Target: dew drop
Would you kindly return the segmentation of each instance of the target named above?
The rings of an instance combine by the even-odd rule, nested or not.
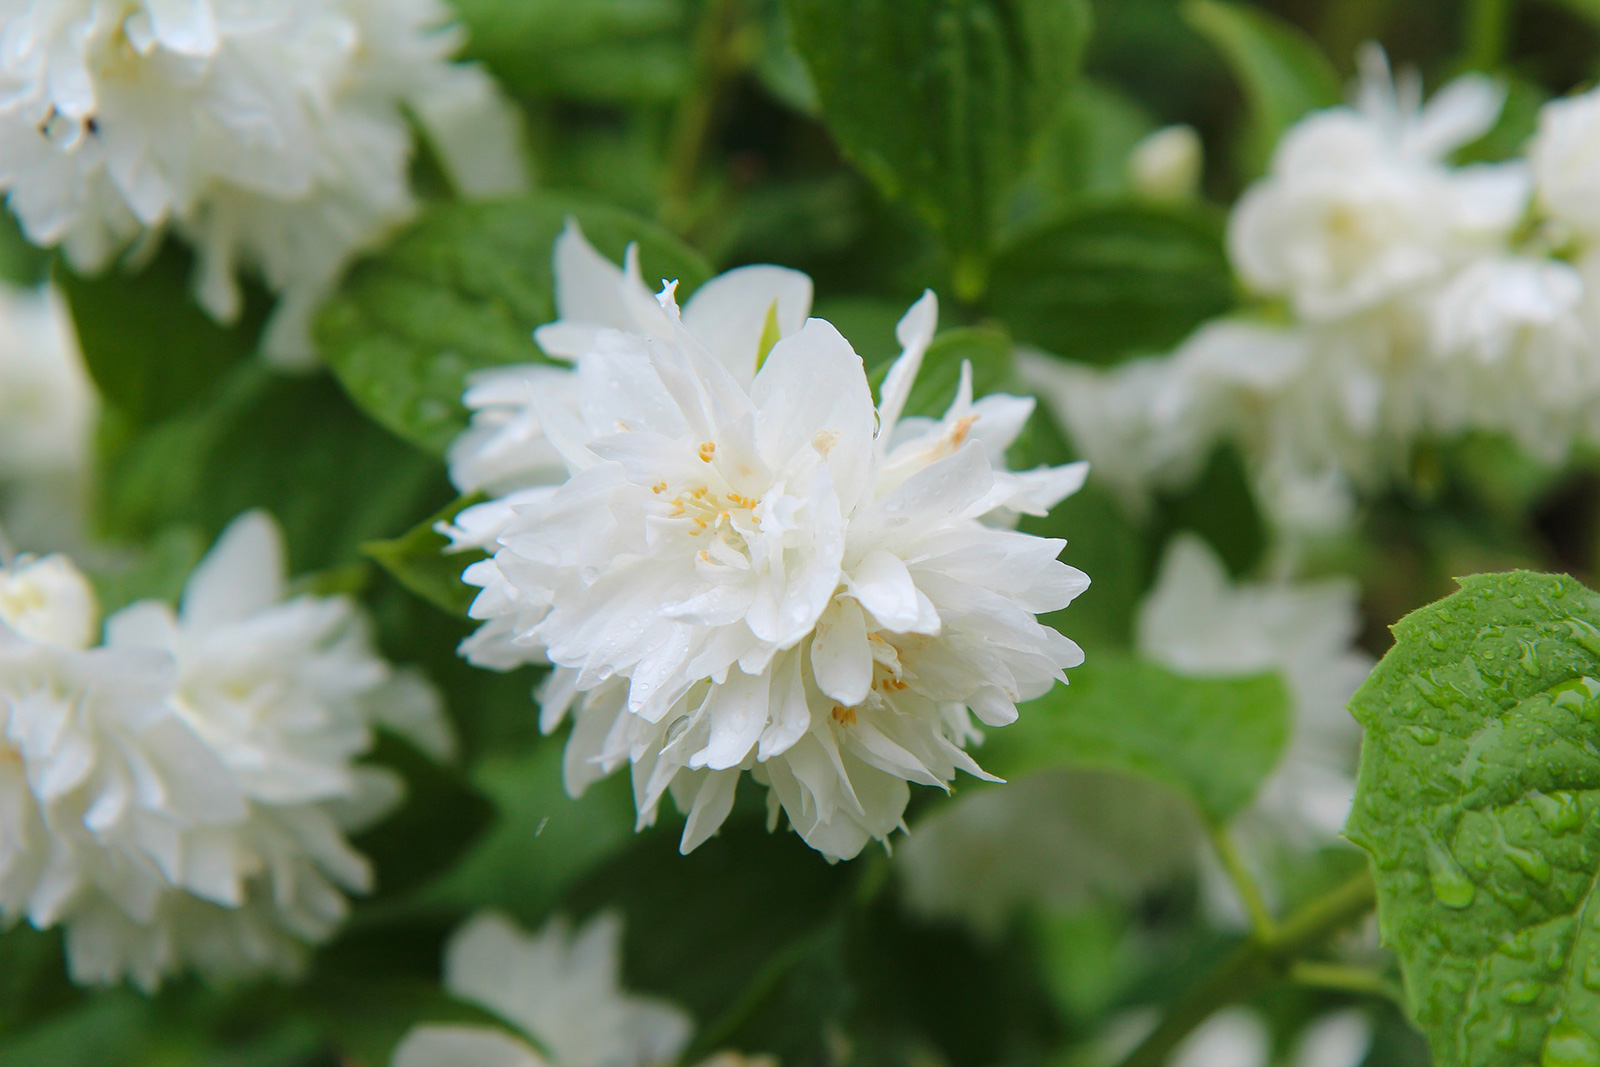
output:
[[[1570,618],[1566,620],[1572,639],[1592,654],[1600,657],[1600,629],[1584,620]]]
[[[1437,744],[1440,739],[1439,731],[1433,727],[1425,726],[1411,726],[1409,730],[1414,740],[1419,744],[1425,746],[1432,746]]]
[[[1515,1005],[1523,1005],[1530,1004],[1538,999],[1543,988],[1541,984],[1529,979],[1520,979],[1506,984],[1501,992],[1501,998],[1504,1002]],[[1594,1067],[1600,1067],[1599,1063]]]
[[[1426,640],[1430,647],[1437,651],[1444,651],[1449,647],[1447,641],[1436,631],[1430,630],[1427,635]]]
[[[1536,791],[1530,795],[1533,806],[1542,824],[1552,833],[1570,832],[1579,828],[1583,821],[1583,813],[1577,797],[1572,792],[1564,791],[1547,794]]]
[[[1526,877],[1542,886],[1548,886],[1552,878],[1552,869],[1547,859],[1541,854],[1535,851],[1507,845],[1505,851],[1507,857]]]
[[[1591,958],[1582,969],[1580,979],[1584,987],[1592,991],[1600,991],[1600,959]]]
[[[1588,1032],[1564,1020],[1552,1027],[1547,1036],[1541,1053],[1540,1067],[1600,1067],[1600,1041]]]
[[[1494,1032],[1493,1039],[1494,1043],[1498,1048],[1508,1051],[1514,1049],[1518,1043],[1519,1033],[1518,1021],[1516,1016],[1505,1016]]]
[[[1537,676],[1541,669],[1536,648],[1531,642],[1521,641],[1523,651],[1519,661],[1525,673],[1531,676]]]
[[[1434,895],[1439,902],[1448,908],[1459,909],[1469,907],[1475,896],[1475,886],[1445,848],[1430,836],[1428,840],[1428,861],[1430,880]]]

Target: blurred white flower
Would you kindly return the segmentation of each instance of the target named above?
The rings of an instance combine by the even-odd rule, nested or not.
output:
[[[94,592],[88,581],[65,556],[53,555],[40,558],[25,555],[0,569],[0,621],[18,636],[30,641],[50,643],[67,648],[87,649],[94,641],[98,625],[98,607]]]
[[[1550,218],[1574,231],[1576,235],[1589,240],[1600,238],[1600,90],[1592,90],[1578,95],[1546,103],[1540,110],[1538,131],[1529,148],[1538,205]]]
[[[230,876],[229,827],[244,816],[244,803],[229,773],[176,712],[169,700],[175,680],[170,658],[143,650],[86,649],[93,635],[95,607],[87,582],[63,559],[23,560],[0,570],[0,919],[9,924],[23,918],[39,928],[65,926],[70,971],[77,982],[109,982],[127,976],[149,989],[157,984],[165,967],[157,960],[124,960],[118,940],[107,932],[128,924],[154,923],[166,895],[175,891],[218,902],[232,901],[235,888]]]
[[[1194,199],[1198,195],[1204,159],[1203,146],[1198,133],[1192,126],[1178,124],[1161,128],[1147,135],[1135,145],[1128,162],[1129,180],[1134,192],[1141,197],[1158,202],[1181,202]]]
[[[447,169],[472,193],[503,192],[525,185],[514,118],[482,71],[449,63],[460,41],[438,0],[288,0],[265,7],[250,0],[198,0],[180,5],[152,0],[6,0],[0,7],[0,187],[32,242],[62,248],[76,269],[99,270],[132,243],[171,227],[196,248],[196,294],[211,314],[226,321],[240,313],[239,269],[255,270],[282,299],[263,348],[281,359],[309,356],[308,317],[349,258],[412,211],[407,171],[413,148],[408,108],[431,130]]]
[[[0,285],[0,479],[8,480],[75,475],[86,459],[95,400],[77,346],[69,316],[58,294],[52,288],[22,288]]]
[[[1354,647],[1360,624],[1357,587],[1353,581],[1235,583],[1214,551],[1195,535],[1175,537],[1163,561],[1155,585],[1138,611],[1137,642],[1140,652],[1178,672],[1199,677],[1278,673],[1286,684],[1292,701],[1290,735],[1282,762],[1262,788],[1252,810],[1240,821],[1263,820],[1300,847],[1314,847],[1336,839],[1342,830],[1354,792],[1354,766],[1361,732],[1344,706],[1372,668],[1372,659]]]
[[[1523,216],[1529,196],[1529,180],[1522,164],[1450,167],[1449,154],[1489,131],[1500,111],[1505,92],[1485,76],[1463,76],[1422,104],[1420,83],[1413,75],[1393,81],[1383,52],[1371,45],[1360,54],[1361,76],[1354,105],[1315,112],[1290,129],[1276,150],[1270,173],[1247,192],[1232,213],[1229,250],[1241,278],[1258,293],[1288,297],[1302,319],[1317,321],[1350,315],[1439,280],[1465,260],[1504,241]]]
[[[407,1035],[395,1052],[392,1067],[628,1067],[664,1067],[677,1059],[691,1036],[691,1020],[671,1003],[623,991],[620,975],[621,919],[610,913],[598,915],[574,932],[563,918],[552,919],[538,934],[527,935],[502,916],[482,913],[453,935],[446,951],[444,988],[452,995],[486,1010],[537,1043],[539,1051],[515,1035],[487,1026],[420,1026]]]
[[[1170,1067],[1269,1067],[1273,1062],[1271,1036],[1262,1015],[1249,1008],[1229,1008],[1215,1014],[1190,1035],[1168,1061]],[[1362,1012],[1352,1009],[1325,1015],[1313,1022],[1297,1039],[1288,1064],[1292,1067],[1359,1067],[1372,1048],[1372,1027]]]
[[[567,753],[569,790],[631,762],[641,824],[651,823],[668,789],[690,814],[682,846],[690,850],[716,831],[730,810],[739,774],[750,769],[806,840],[832,857],[848,857],[897,828],[913,781],[942,787],[959,769],[981,773],[962,747],[973,735],[970,714],[993,726],[1013,720],[1016,701],[1043,693],[1082,653],[1032,616],[1070,602],[1087,580],[1055,560],[1063,544],[1010,532],[1003,525],[1018,514],[1041,514],[1082,483],[1083,465],[1018,474],[1005,470],[1004,453],[1033,408],[1031,399],[971,396],[970,372],[943,419],[900,418],[937,321],[930,293],[899,326],[905,353],[890,371],[876,411],[861,359],[831,325],[804,317],[811,289],[803,275],[770,267],[744,268],[707,283],[680,316],[670,286],[653,301],[632,267],[620,273],[569,231],[557,249],[563,319],[536,334],[546,352],[575,360],[576,402],[558,390],[527,390],[538,427],[522,444],[530,457],[550,446],[567,471],[560,486],[525,489],[458,518],[457,543],[496,539],[495,557],[467,568],[466,580],[483,588],[472,613],[486,624],[462,649],[479,665],[499,667],[546,658],[557,667],[542,696],[544,729],[553,729],[571,710],[577,722]]]
[[[219,841],[215,875],[229,887],[226,895],[206,903],[177,892],[168,894],[151,920],[120,932],[127,968],[194,969],[221,975],[293,970],[302,960],[305,944],[328,938],[348,912],[347,894],[371,889],[371,867],[345,838],[383,814],[400,798],[401,784],[392,774],[355,763],[371,749],[375,724],[420,729],[422,746],[447,755],[449,740],[435,695],[425,684],[395,671],[374,649],[363,615],[346,598],[285,597],[282,537],[271,519],[258,511],[236,519],[190,578],[179,612],[153,600],[132,605],[106,621],[106,647],[168,657],[177,667],[171,707],[225,766],[247,806]]]

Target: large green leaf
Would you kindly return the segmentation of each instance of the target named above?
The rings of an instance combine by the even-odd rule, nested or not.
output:
[[[828,126],[841,146],[891,199],[906,199],[958,255],[958,284],[969,296],[981,290],[983,265],[1001,202],[1023,174],[1040,133],[1050,124],[1074,78],[1089,26],[1089,6],[1084,0],[788,0],[796,45],[810,68]]]
[[[710,270],[698,255],[655,226],[615,208],[555,196],[538,195],[490,203],[442,205],[431,210],[383,252],[357,266],[318,319],[319,347],[352,398],[377,422],[426,450],[440,453],[466,423],[461,398],[466,377],[476,369],[541,359],[531,337],[533,329],[555,319],[552,264],[553,243],[569,219],[577,220],[589,241],[602,253],[620,262],[627,244],[637,242],[646,282],[677,278],[685,294],[706,278]]]
[[[1234,300],[1231,272],[1223,245],[1221,220],[1202,209],[1172,209],[1132,204],[1111,204],[1085,209],[1007,248],[997,260],[987,307],[1022,341],[1067,358],[1109,364],[1127,356],[1162,352],[1174,346],[1200,324],[1229,310]]]
[[[1212,822],[1223,825],[1248,804],[1277,764],[1288,734],[1288,698],[1282,682],[1274,675],[1227,678],[1187,677],[1129,655],[1102,651],[1068,674],[1069,683],[1022,707],[1019,722],[990,733],[978,755],[986,770],[1005,778],[1019,778],[1033,772],[1064,767],[1088,767],[1140,774],[1179,789]]]
[[[1593,1067],[1600,1059],[1600,775],[1600,597],[1568,577],[1516,572],[1463,579],[1461,591],[1409,615],[1394,627],[1396,644],[1355,697],[1351,708],[1367,731],[1349,836],[1372,855],[1384,938],[1400,957],[1415,1017],[1430,1037],[1439,1067]]]
[[[1261,170],[1283,132],[1308,111],[1338,104],[1342,98],[1340,79],[1318,45],[1298,28],[1257,7],[1223,0],[1187,0],[1182,9],[1187,22],[1221,52],[1246,96],[1251,117],[1246,153],[1251,173]]]

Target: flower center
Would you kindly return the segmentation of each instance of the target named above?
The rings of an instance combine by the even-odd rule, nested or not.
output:
[[[717,491],[705,484],[680,491],[668,501],[668,518],[685,520],[684,532],[690,537],[704,540],[696,556],[702,565],[749,567],[749,541],[759,530],[761,519],[756,511],[761,499],[729,491]],[[669,490],[665,482],[653,486],[655,494],[664,495]]]

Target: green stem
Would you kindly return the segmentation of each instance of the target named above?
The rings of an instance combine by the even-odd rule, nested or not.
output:
[[[1405,1009],[1403,990],[1381,973],[1363,968],[1340,964],[1301,960],[1291,966],[1289,977],[1295,983],[1307,987],[1387,1000]]]
[[[1213,974],[1179,1002],[1154,1030],[1123,1062],[1121,1067],[1163,1067],[1175,1048],[1193,1031],[1220,1008],[1247,998],[1290,975],[1299,956],[1323,945],[1333,935],[1370,912],[1375,903],[1375,888],[1369,875],[1364,872],[1292,914],[1268,936],[1255,935],[1230,954]]]
[[[1464,70],[1494,70],[1503,62],[1506,39],[1509,30],[1514,0],[1469,0],[1463,38],[1461,65]]]
[[[680,102],[674,116],[669,136],[668,164],[662,208],[663,221],[671,228],[683,232],[689,228],[693,219],[695,193],[712,135],[721,95],[730,76],[739,65],[731,47],[739,22],[741,0],[705,0],[696,38],[694,84]]]
[[[1211,842],[1226,874],[1245,907],[1252,929],[1257,939],[1266,940],[1274,936],[1276,924],[1266,904],[1263,892],[1247,865],[1237,844],[1226,828],[1214,826],[1209,830]]]

